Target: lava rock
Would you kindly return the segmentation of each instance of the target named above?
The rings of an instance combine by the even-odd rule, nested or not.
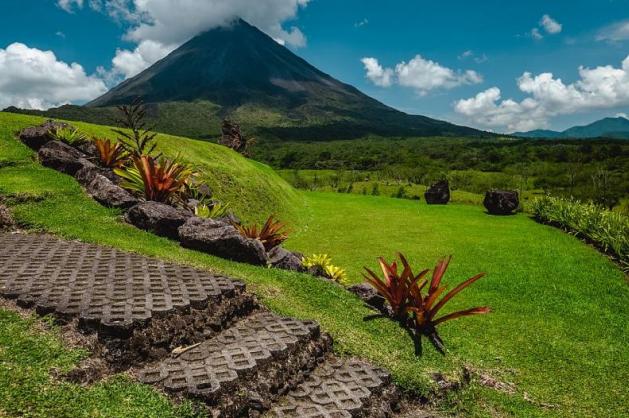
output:
[[[147,201],[134,206],[126,213],[125,217],[126,221],[141,229],[149,231],[158,235],[167,237],[173,239],[179,239],[179,234],[178,230],[192,215],[187,211],[175,208],[169,205],[157,202]]]
[[[489,213],[495,215],[509,215],[514,213],[519,208],[519,195],[517,191],[491,190],[486,192],[483,204]]]
[[[304,267],[302,262],[303,258],[300,253],[294,253],[285,249],[280,246],[277,246],[268,252],[270,263],[273,267],[286,270],[290,270],[300,272],[305,272],[306,268]]]
[[[101,175],[105,177],[111,181],[115,184],[118,184],[119,178],[111,170],[95,166],[94,164],[85,166],[75,174],[75,178],[79,183],[85,187],[91,183],[97,175]]]
[[[73,176],[80,170],[87,166],[93,166],[80,151],[60,141],[50,141],[39,149],[38,154],[39,159],[42,165]]]
[[[3,205],[0,204],[0,231],[12,229],[14,225],[14,222],[10,213],[7,207]]]
[[[436,205],[434,204],[442,205],[447,204],[450,200],[450,195],[449,182],[446,180],[440,180],[432,185],[425,193],[424,196],[427,204]]]
[[[384,311],[386,305],[385,300],[371,285],[364,283],[355,285],[348,288],[347,290],[352,293],[359,297],[363,302],[369,306],[379,311]]]
[[[270,262],[264,247],[260,241],[243,237],[232,225],[216,220],[192,217],[187,220],[185,224],[179,228],[179,236],[182,246],[201,251],[224,258],[256,265],[266,265]]]
[[[329,278],[326,273],[324,268],[322,266],[316,265],[311,267],[307,268],[307,273],[315,277],[318,277],[323,278],[329,280]]]
[[[105,206],[115,208],[127,209],[138,203],[138,199],[122,188],[115,184],[105,176],[98,174],[96,174],[86,187],[86,192],[97,201]]]
[[[91,141],[87,141],[74,145],[77,149],[86,155],[91,156],[96,156],[98,152],[95,144]]]
[[[38,150],[50,141],[55,139],[52,133],[57,129],[67,128],[71,126],[66,123],[49,120],[43,124],[38,126],[23,129],[19,134],[20,140],[29,147],[35,150]]]

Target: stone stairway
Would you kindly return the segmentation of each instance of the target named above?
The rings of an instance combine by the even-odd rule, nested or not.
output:
[[[248,416],[329,418],[344,417],[390,417],[398,407],[399,395],[387,373],[362,361],[337,358],[331,351],[331,338],[320,330],[316,323],[277,316],[259,306],[254,297],[246,292],[243,283],[190,268],[105,247],[63,240],[48,235],[0,233],[0,296],[14,300],[22,307],[34,309],[40,314],[53,314],[60,322],[75,324],[82,333],[96,336],[97,346],[96,354],[114,371],[130,370],[141,382],[152,385],[175,398],[187,397],[203,401],[207,406],[209,416],[218,417]]]

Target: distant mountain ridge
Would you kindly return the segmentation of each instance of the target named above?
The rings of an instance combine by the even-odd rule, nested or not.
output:
[[[604,137],[608,138],[629,139],[629,119],[622,117],[617,117],[613,118],[609,117],[594,122],[588,125],[573,127],[561,132],[549,130],[535,130],[527,132],[518,132],[511,134],[514,136],[529,138],[567,139],[572,138],[580,139]]]
[[[97,123],[117,105],[132,102],[137,96],[150,106],[149,114],[157,124],[157,128],[167,132],[199,137],[217,135],[223,117],[232,119],[257,136],[285,139],[349,139],[371,135],[392,136],[475,136],[492,135],[481,131],[422,116],[409,115],[394,109],[364,94],[354,87],[341,82],[319,70],[253,26],[240,19],[230,26],[213,29],[193,38],[167,56],[136,76],[123,82],[105,94],[83,107],[67,106],[49,111],[44,114],[57,117],[68,115]]]

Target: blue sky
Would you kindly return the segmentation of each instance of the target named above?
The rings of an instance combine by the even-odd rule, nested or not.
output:
[[[332,0],[4,0],[0,25],[0,106],[14,104],[40,108],[65,102],[81,103],[102,92],[116,82],[141,70],[194,34],[241,15],[327,73],[400,110],[499,131],[535,128],[561,129],[607,116],[629,113],[629,7],[629,0],[484,1]],[[369,74],[363,59],[372,57]]]

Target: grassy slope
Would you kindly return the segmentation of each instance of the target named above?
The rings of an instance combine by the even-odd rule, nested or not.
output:
[[[160,134],[158,138],[159,148],[165,155],[172,157],[179,155],[192,164],[203,174],[202,178],[212,189],[216,197],[222,201],[229,203],[232,210],[246,221],[261,221],[273,212],[288,220],[295,220],[294,208],[301,205],[301,197],[294,189],[267,166],[245,158],[225,147],[198,140],[193,140],[167,135]],[[24,127],[40,123],[44,120],[39,117],[0,113],[0,126],[4,135],[15,133]],[[72,124],[91,136],[113,138],[117,136],[107,127],[77,122],[72,122]],[[0,152],[0,166],[3,159],[11,157]]]
[[[356,278],[361,265],[374,265],[374,257],[402,250],[421,266],[432,264],[438,256],[450,253],[457,255],[448,279],[458,279],[485,269],[491,275],[461,297],[457,307],[470,304],[490,303],[496,312],[488,317],[471,318],[444,326],[443,335],[452,354],[444,358],[426,345],[423,358],[415,358],[405,334],[389,322],[362,322],[368,311],[355,299],[342,290],[307,276],[237,264],[180,248],[176,243],[147,234],[120,222],[118,211],[103,208],[87,198],[73,179],[31,163],[32,152],[10,137],[17,125],[27,122],[16,118],[0,125],[0,165],[17,164],[0,169],[0,193],[50,193],[44,201],[18,204],[12,208],[18,220],[71,238],[78,238],[216,270],[244,279],[269,307],[281,313],[316,320],[335,337],[338,351],[366,357],[392,371],[397,382],[406,388],[425,392],[430,387],[428,375],[434,371],[456,372],[465,362],[518,385],[516,395],[506,395],[474,384],[447,403],[455,410],[471,415],[562,416],[621,416],[626,413],[628,356],[627,303],[629,292],[621,274],[597,253],[568,236],[519,216],[511,218],[489,218],[478,208],[466,206],[426,207],[410,201],[334,194],[306,194],[306,205],[297,213],[302,225],[290,244],[299,250],[328,252]],[[525,400],[525,391],[532,400],[560,405],[549,409]],[[40,406],[40,400],[29,397],[21,411]],[[59,386],[43,380],[39,391],[57,391]],[[22,355],[4,345],[0,357]],[[98,385],[106,393],[116,393],[116,385]],[[91,403],[98,412],[107,411],[106,403]],[[122,391],[128,394],[141,389],[132,384]],[[29,390],[25,382],[18,382],[15,391]],[[129,408],[135,406],[138,399],[129,394]],[[69,402],[68,408],[81,404],[82,398]]]

